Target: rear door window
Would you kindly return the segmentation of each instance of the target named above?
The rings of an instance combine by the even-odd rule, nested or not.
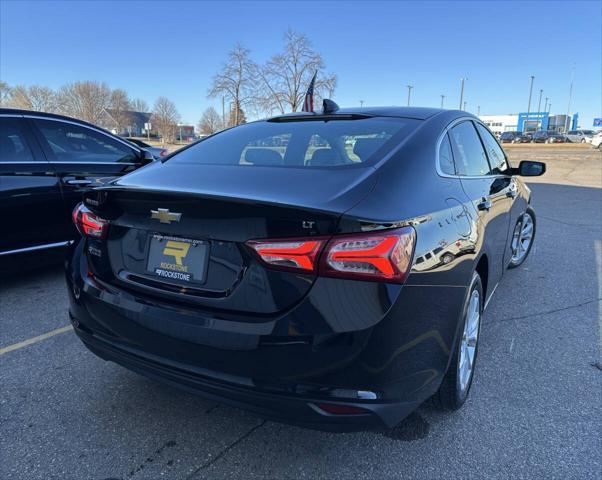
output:
[[[49,149],[54,156],[54,160],[60,162],[79,162],[83,163],[110,162],[134,162],[136,158],[135,151],[123,143],[114,139],[107,135],[86,127],[62,121],[36,119],[35,123],[47,144]]]
[[[472,122],[465,121],[448,130],[451,141],[457,174],[464,176],[478,176],[489,175],[491,171],[483,145]]]
[[[172,156],[169,162],[259,166],[298,167],[308,168],[317,167],[339,167],[359,165],[371,163],[379,149],[386,153],[387,147],[392,148],[415,130],[421,121],[416,119],[375,117],[357,119],[339,118],[324,119],[272,121],[254,122],[221,132],[202,141]]]

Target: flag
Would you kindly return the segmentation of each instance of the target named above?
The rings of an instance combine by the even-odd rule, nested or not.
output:
[[[313,112],[314,106],[314,86],[316,78],[317,70],[313,76],[308,88],[304,101],[302,109],[303,112]]]

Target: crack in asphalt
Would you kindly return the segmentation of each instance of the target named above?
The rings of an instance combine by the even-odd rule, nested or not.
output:
[[[602,301],[602,298],[595,299],[576,304],[550,310],[537,312],[530,314],[522,316],[506,318],[500,318],[496,320],[489,321],[483,323],[488,325],[498,323],[524,319],[539,316],[546,315],[562,311],[578,308],[590,304]]]
[[[184,480],[191,480],[194,476],[202,470],[206,469],[219,460],[225,456],[228,452],[250,436],[253,433],[267,423],[267,420],[262,420],[261,422],[250,429],[245,433],[239,437],[234,441],[228,445],[214,457],[203,464],[196,469],[187,476]]]

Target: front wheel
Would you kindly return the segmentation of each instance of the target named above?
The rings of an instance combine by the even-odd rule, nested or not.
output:
[[[482,286],[480,276],[475,272],[472,279],[467,298],[463,307],[462,330],[461,334],[455,343],[453,356],[448,370],[437,393],[433,397],[435,404],[443,410],[456,410],[462,407],[468,396],[473,379],[477,355],[481,320],[484,302]]]
[[[529,207],[524,214],[519,217],[514,230],[511,242],[512,256],[509,264],[509,268],[515,268],[519,266],[525,261],[531,250],[534,238],[535,237],[536,225],[535,212]]]

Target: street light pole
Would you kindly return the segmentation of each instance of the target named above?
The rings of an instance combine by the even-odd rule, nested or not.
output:
[[[574,64],[571,70],[571,76],[569,89],[569,93],[567,111],[567,122],[565,125],[565,134],[570,128],[570,109],[572,97],[573,84],[575,67]]]
[[[538,105],[538,111],[537,109],[538,114],[540,112],[541,102],[543,91],[543,89],[540,89]]]
[[[461,89],[460,98],[459,109],[462,109],[464,92],[464,83],[466,79],[467,78],[463,77],[461,79]]]
[[[477,115],[479,118],[480,114],[480,105],[478,105],[477,108]]]
[[[463,110],[466,111],[466,107],[467,103],[465,100],[463,103]]]
[[[443,109],[444,105],[445,94],[444,96],[443,94],[439,96],[441,96],[441,107],[439,108]]]
[[[549,97],[545,97],[544,111],[544,113],[547,112],[547,108],[548,100]]]
[[[523,127],[523,131],[526,131],[527,127],[527,122],[528,124],[530,114],[530,110],[532,94],[533,83],[535,76],[533,75],[530,76],[531,81],[530,84],[530,88],[528,104],[527,114]]]
[[[222,96],[222,128],[224,129],[226,128],[225,111],[225,98],[226,97]]]
[[[406,85],[407,89],[408,87],[407,105],[408,106],[410,106],[410,102],[411,90],[413,89],[413,85]]]
[[[363,107],[364,100],[359,100],[360,104],[360,107]]]

